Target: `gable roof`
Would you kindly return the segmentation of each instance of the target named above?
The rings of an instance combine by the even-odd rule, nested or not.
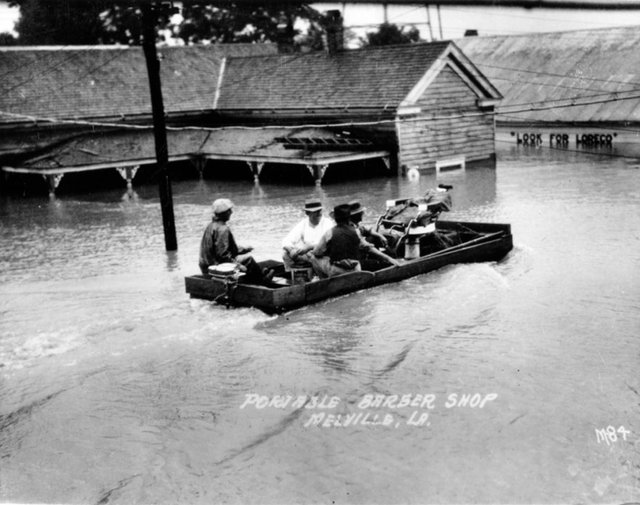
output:
[[[573,122],[640,121],[640,27],[636,26],[551,33],[493,37],[470,37],[457,41],[464,52],[496,86],[505,97],[499,105],[497,120],[502,122],[535,121]]]
[[[356,108],[397,108],[432,66],[453,52],[461,53],[451,41],[377,47],[344,51],[334,54],[319,52],[290,55],[276,55],[257,58],[227,58],[217,108],[223,110],[315,109]],[[464,59],[462,65],[474,66],[469,60]],[[486,92],[489,97],[495,89],[491,87]],[[478,74],[477,68],[472,70]]]
[[[142,48],[122,46],[58,47],[19,47],[8,46],[0,48],[0,111],[18,114],[59,119],[116,117],[151,113],[151,107],[146,63]],[[269,54],[277,51],[277,46],[269,44],[219,44],[203,46],[163,47],[158,49],[161,59],[161,77],[165,111],[169,113],[212,110],[218,74],[224,57],[231,55],[238,57],[250,54]],[[20,122],[18,118],[0,115],[0,124]]]
[[[319,52],[288,55],[276,54],[277,46],[269,44],[235,44],[160,48],[161,60],[161,76],[165,113],[170,114],[209,112],[213,110],[338,109],[369,108],[395,110],[425,82],[425,77],[437,75],[445,63],[455,66],[472,81],[472,88],[480,97],[497,98],[498,92],[451,41],[358,49],[331,54]],[[91,46],[87,47],[12,47],[0,48],[0,111],[41,118],[112,120],[151,113],[146,63],[140,47]],[[26,122],[22,118],[0,114],[0,125]]]

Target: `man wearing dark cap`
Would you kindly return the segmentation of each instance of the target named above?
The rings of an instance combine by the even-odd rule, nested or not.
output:
[[[386,248],[388,244],[386,238],[382,235],[375,231],[372,227],[364,225],[362,221],[365,209],[358,200],[353,200],[349,202],[350,210],[350,220],[364,239],[378,247]]]
[[[311,266],[311,252],[320,239],[334,224],[332,220],[322,215],[322,205],[320,201],[316,200],[307,200],[304,205],[304,210],[306,217],[299,222],[295,226],[287,235],[283,241],[283,260],[286,271],[295,268]]]
[[[361,271],[360,259],[363,250],[390,264],[398,266],[398,262],[375,248],[372,244],[367,243],[358,233],[350,221],[350,204],[343,204],[335,207],[333,213],[336,225],[323,235],[313,252],[315,258],[313,262],[314,269],[320,277],[330,277],[353,271]]]
[[[222,198],[214,201],[212,207],[213,215],[212,220],[206,228],[202,238],[200,249],[199,266],[203,274],[208,273],[208,266],[224,263],[236,263],[242,271],[246,273],[244,280],[248,282],[268,285],[273,275],[273,271],[267,272],[263,271],[252,256],[246,254],[252,251],[252,247],[240,247],[236,244],[235,239],[227,223],[233,211],[233,203],[228,199]]]

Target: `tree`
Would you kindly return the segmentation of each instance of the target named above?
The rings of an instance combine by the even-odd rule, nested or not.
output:
[[[21,15],[14,29],[19,33],[18,42],[23,45],[86,45],[99,43],[104,29],[99,14],[107,8],[107,2],[103,0],[95,0],[86,3],[72,2],[53,2],[46,0],[14,0],[11,5],[19,5]]]
[[[141,45],[140,9],[134,6],[118,4],[117,0],[58,1],[48,0],[11,0],[10,5],[20,7],[21,16],[15,28],[19,34],[18,43],[25,45],[70,45],[117,44]],[[294,26],[298,19],[307,19],[312,26],[315,17],[321,15],[304,4],[285,2],[279,5],[246,3],[226,3],[222,6],[185,2],[182,9],[182,23],[172,25],[170,15],[159,16],[158,30],[169,30],[186,43],[275,42],[288,44],[292,47],[314,41],[311,45],[315,48],[320,37],[313,33],[311,39],[303,37]]]
[[[399,28],[396,24],[384,23],[379,26],[379,27],[377,32],[370,32],[366,34],[366,39],[363,40],[363,45],[368,46],[377,46],[412,43],[420,41],[420,34],[418,29],[414,27],[405,32],[404,28]]]
[[[17,40],[20,45],[85,45],[110,44],[141,45],[141,34],[140,9],[136,7],[119,5],[112,0],[103,0],[56,2],[49,0],[11,0],[10,5],[20,7],[20,16],[15,28],[19,35]],[[169,15],[161,15],[158,21],[158,29],[166,28],[169,23]]]
[[[295,39],[299,32],[294,26],[298,18],[310,20],[310,9],[302,4],[294,4],[284,3],[280,5],[274,5],[266,3],[262,5],[248,3],[228,4],[223,7],[216,5],[184,5],[182,11],[183,21],[177,28],[178,36],[183,39],[186,44],[204,42],[219,43],[242,42],[279,42],[294,45]]]
[[[0,34],[0,46],[9,46],[16,45],[17,43],[17,39],[12,33],[8,32],[3,32],[1,33]]]
[[[141,21],[142,13],[139,7],[123,6],[115,4],[100,13],[100,18],[103,24],[103,28],[99,43],[106,44],[120,44],[133,46],[142,44],[142,25]],[[162,13],[158,18],[156,30],[165,28],[169,23],[169,13]]]

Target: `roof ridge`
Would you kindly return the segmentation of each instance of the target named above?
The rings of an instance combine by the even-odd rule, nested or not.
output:
[[[116,44],[110,45],[55,45],[31,46],[27,45],[19,46],[0,46],[0,51],[56,51],[79,50],[119,50],[137,48],[141,46],[132,46]]]
[[[453,40],[455,43],[463,40],[484,39],[496,39],[503,38],[507,39],[511,38],[554,35],[581,33],[605,31],[618,30],[632,30],[636,31],[640,30],[640,24],[638,25],[615,26],[592,28],[582,28],[571,30],[564,30],[541,32],[531,32],[515,34],[495,35],[481,35],[469,37],[461,37]]]
[[[26,52],[31,51],[81,51],[94,50],[98,51],[115,50],[140,50],[142,46],[136,45],[112,44],[97,44],[95,45],[26,45],[0,46],[0,51],[22,51]],[[157,50],[178,49],[202,49],[206,48],[242,46],[243,47],[255,46],[259,44],[239,42],[239,43],[194,44],[188,45],[157,45]],[[275,43],[259,43],[266,46],[275,45]]]
[[[323,49],[315,50],[304,52],[282,53],[278,53],[263,55],[257,54],[245,56],[237,56],[233,55],[227,56],[229,60],[239,58],[245,59],[250,58],[268,58],[297,59],[302,57],[323,55],[330,56],[337,56],[345,54],[350,54],[367,52],[382,51],[400,48],[409,48],[429,46],[443,46],[455,43],[454,40],[442,40],[440,41],[424,41],[400,44],[393,44],[378,46],[367,46],[355,48],[347,48],[334,54],[329,54]]]

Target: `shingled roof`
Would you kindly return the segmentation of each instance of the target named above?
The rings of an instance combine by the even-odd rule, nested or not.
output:
[[[479,93],[491,98],[499,97],[497,91],[451,41],[359,49],[330,54],[319,52],[288,55],[275,54],[276,46],[267,44],[236,44],[161,48],[161,75],[165,112],[177,114],[217,110],[266,110],[349,109],[368,108],[395,110],[440,70],[444,61],[453,58],[475,84]],[[55,48],[0,48],[0,111],[41,118],[64,119],[114,119],[151,113],[145,58],[141,48],[94,46]],[[19,118],[0,114],[0,124],[20,122]]]
[[[495,37],[471,37],[456,41],[463,51],[500,91],[504,97],[498,108],[497,120],[504,123],[527,121],[560,122],[610,122],[640,121],[640,26]]]
[[[151,107],[145,58],[141,47],[98,46],[84,47],[9,47],[0,47],[0,111],[18,114],[59,119],[119,117],[151,113]],[[204,46],[168,47],[158,49],[161,56],[161,76],[166,113],[179,113],[212,110],[219,72],[223,57],[274,53],[278,49],[273,44],[221,44]],[[19,118],[0,115],[0,123],[19,123]]]
[[[217,108],[222,110],[232,109],[258,110],[263,109],[284,109],[397,107],[449,46],[452,42],[444,41],[352,50],[331,54],[323,52],[289,55],[277,55],[227,60]]]

